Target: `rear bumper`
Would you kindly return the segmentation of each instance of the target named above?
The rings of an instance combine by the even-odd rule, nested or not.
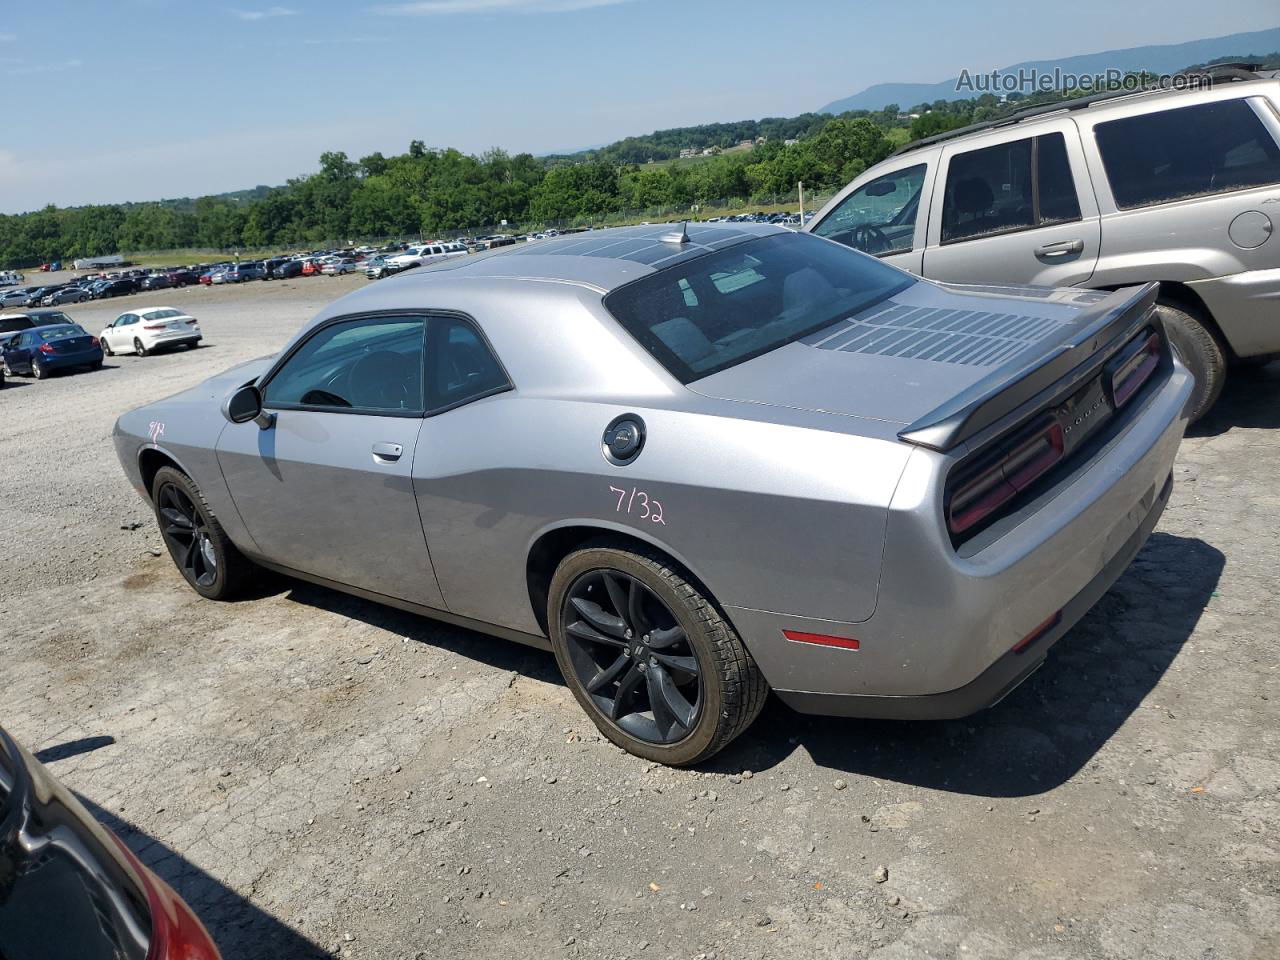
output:
[[[1020,651],[1009,650],[969,683],[944,693],[892,696],[827,694],[810,692],[777,691],[780,699],[799,712],[822,715],[890,719],[952,719],[967,716],[998,703],[1043,664],[1049,650],[1092,608],[1123,573],[1148,539],[1164,510],[1172,491],[1171,474],[1158,493],[1139,527],[1090,582],[1064,606],[1057,624]]]
[[[1039,664],[1045,652],[1111,586],[1145,542],[1167,502],[1173,463],[1186,425],[1184,408],[1193,380],[1179,364],[1141,400],[1133,419],[1103,444],[1077,472],[1027,506],[991,539],[953,548],[941,518],[948,459],[944,455],[917,449],[904,472],[889,512],[876,608],[869,619],[854,624],[731,607],[727,611],[775,692],[799,709],[821,713],[890,717],[963,715],[995,702]],[[861,648],[848,650],[787,641],[782,630],[856,638]],[[1057,622],[1018,655],[1009,651],[1057,615]]]
[[[183,334],[178,336],[164,337],[156,338],[149,349],[164,349],[172,347],[184,346],[201,342],[203,336],[199,334],[187,335],[189,334]]]
[[[57,354],[49,356],[41,356],[38,361],[41,366],[48,370],[54,370],[89,365],[99,362],[103,359],[103,353],[98,347],[91,350],[83,351],[72,354]]]

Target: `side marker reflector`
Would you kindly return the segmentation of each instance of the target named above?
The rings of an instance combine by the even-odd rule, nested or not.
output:
[[[854,650],[858,650],[861,646],[857,639],[809,633],[788,630],[784,630],[783,634],[787,641]]]
[[[1012,652],[1021,653],[1039,639],[1059,624],[1062,616],[1059,610],[1038,626],[1014,646],[1012,648]]]

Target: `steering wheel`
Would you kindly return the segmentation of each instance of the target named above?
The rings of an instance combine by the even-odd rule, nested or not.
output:
[[[877,225],[867,223],[858,225],[852,232],[852,245],[857,249],[869,254],[875,254],[889,249],[891,245],[886,235]]]
[[[409,382],[414,373],[413,364],[403,354],[387,350],[379,350],[364,354],[352,365],[348,377],[348,391],[354,406],[384,409],[401,409],[410,407]]]

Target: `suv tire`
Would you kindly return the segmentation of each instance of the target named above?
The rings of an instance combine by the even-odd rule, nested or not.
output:
[[[1196,383],[1187,406],[1189,421],[1193,423],[1203,417],[1218,399],[1225,381],[1227,364],[1226,351],[1201,317],[1181,306],[1162,301],[1157,305],[1169,339],[1178,357],[1194,376]]]

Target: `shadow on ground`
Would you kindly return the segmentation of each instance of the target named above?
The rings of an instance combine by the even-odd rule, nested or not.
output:
[[[93,816],[119,836],[143,863],[173,888],[194,911],[211,935],[224,958],[242,960],[287,958],[301,960],[332,957],[329,952],[265,911],[189,861],[160,841],[150,836],[131,823],[77,794],[79,800]]]
[[[905,722],[804,717],[773,701],[756,725],[709,765],[715,770],[769,769],[796,749],[806,750],[820,765],[843,772],[977,796],[1008,797],[1035,795],[1059,786],[1083,768],[1146,699],[1192,633],[1219,580],[1225,559],[1222,553],[1202,541],[1155,532],[1127,572],[1082,621],[1054,645],[1043,667],[996,706],[961,720]]]
[[[1081,769],[1143,702],[1191,634],[1217,584],[1225,561],[1221,552],[1201,541],[1156,532],[1117,584],[1052,650],[1045,665],[997,706],[962,720],[921,722],[852,720],[799,715],[773,699],[755,725],[702,769],[723,772],[771,769],[796,750],[806,750],[818,764],[839,771],[979,796],[1019,796],[1036,794],[1060,785]],[[308,584],[291,583],[289,599],[348,617],[492,666],[550,683],[563,683],[552,655]]]
[[[1188,430],[1188,435],[1193,437],[1216,436],[1237,428],[1267,429],[1280,427],[1280,361],[1261,367],[1242,366],[1231,369],[1219,400],[1205,416]]]

